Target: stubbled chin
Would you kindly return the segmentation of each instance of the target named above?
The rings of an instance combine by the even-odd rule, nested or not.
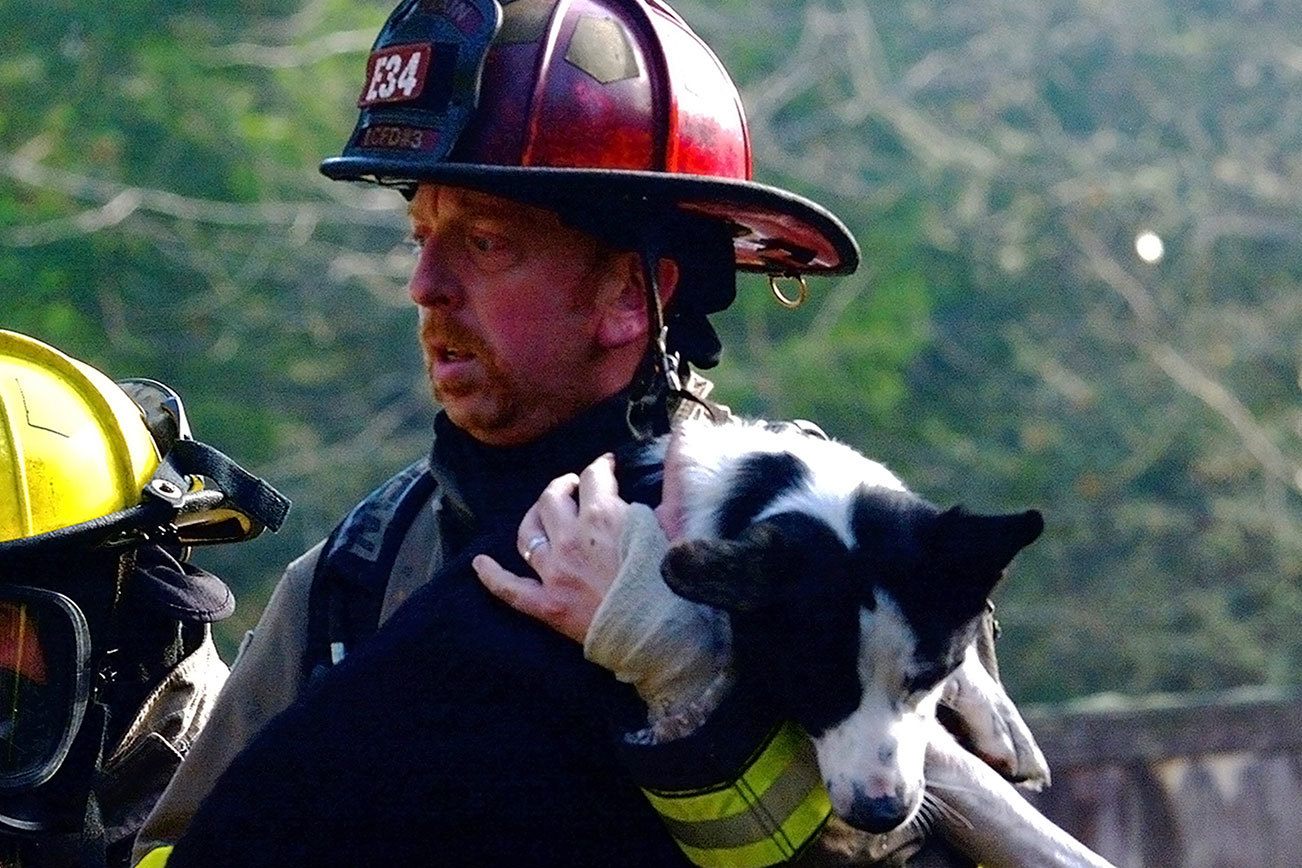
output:
[[[481,390],[478,385],[467,378],[461,377],[430,377],[434,396],[437,401],[445,406],[454,403],[461,404],[474,401]]]
[[[436,400],[452,422],[467,432],[474,434],[486,424],[490,424],[496,415],[494,407],[486,400],[486,396],[481,395],[472,389],[462,388],[453,388],[435,384],[433,391]]]
[[[542,429],[517,415],[511,405],[495,400],[494,396],[472,392],[462,395],[450,394],[440,397],[436,389],[436,397],[448,419],[464,432],[484,444],[506,446],[527,442],[542,433]]]

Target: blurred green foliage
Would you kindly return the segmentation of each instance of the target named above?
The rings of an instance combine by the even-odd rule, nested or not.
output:
[[[1007,675],[1018,697],[1050,701],[1104,689],[1137,692],[1302,682],[1302,224],[1300,23],[1271,3],[1031,3],[684,1],[676,5],[724,59],[747,101],[759,179],[807,193],[846,219],[863,246],[865,266],[856,276],[814,282],[810,303],[794,314],[777,308],[761,280],[744,277],[737,305],[718,319],[728,352],[714,376],[721,400],[750,415],[809,418],[888,464],[930,499],[990,510],[1039,505],[1050,525],[998,593]],[[281,535],[202,558],[234,583],[244,604],[222,635],[226,648],[253,622],[283,563],[320,538],[358,496],[426,449],[431,410],[404,292],[403,202],[395,194],[325,182],[314,168],[351,130],[364,55],[387,4],[336,0],[91,5],[23,0],[0,7],[0,325],[32,333],[116,375],[165,378],[186,395],[198,433],[283,487],[297,507]],[[1150,228],[1165,239],[1165,258],[1146,264],[1133,251],[1135,234]]]

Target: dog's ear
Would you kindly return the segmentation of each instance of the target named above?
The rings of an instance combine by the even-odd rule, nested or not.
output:
[[[933,553],[981,586],[972,589],[984,596],[990,592],[1017,553],[1037,539],[1044,529],[1043,516],[1036,510],[1000,515],[985,515],[970,513],[959,505],[936,516],[930,543]]]
[[[782,530],[770,522],[761,522],[749,528],[736,540],[697,539],[681,542],[671,547],[661,566],[662,576],[671,590],[684,598],[731,612],[748,612],[774,601],[787,574],[778,557],[786,548]]]

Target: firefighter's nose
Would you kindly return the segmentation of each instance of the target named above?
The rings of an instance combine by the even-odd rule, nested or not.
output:
[[[439,243],[430,238],[422,244],[408,284],[409,295],[414,303],[422,307],[445,306],[454,306],[460,303],[463,294],[461,284],[444,256]]]

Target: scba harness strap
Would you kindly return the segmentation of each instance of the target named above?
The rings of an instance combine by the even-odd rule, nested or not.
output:
[[[314,682],[378,629],[385,593],[398,552],[414,520],[434,494],[436,484],[426,457],[404,469],[370,494],[347,515],[326,540],[316,566],[309,594],[307,638],[303,667],[305,681]]]

